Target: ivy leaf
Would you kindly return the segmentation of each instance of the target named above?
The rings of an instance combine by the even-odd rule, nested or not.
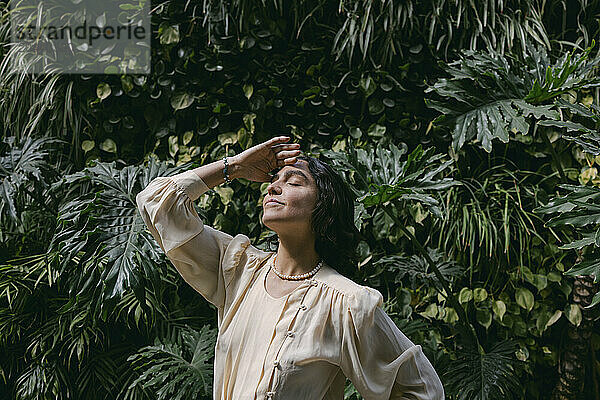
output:
[[[471,289],[465,287],[463,288],[462,288],[459,294],[459,302],[462,304],[469,302],[472,298],[473,300],[473,293],[471,290]]]
[[[554,324],[563,314],[564,313],[560,310],[556,310],[552,316],[551,316],[546,325],[546,328]]]
[[[446,307],[445,310],[445,314],[443,320],[447,323],[453,323],[458,321],[459,317],[456,311],[451,307]]]
[[[248,114],[244,114],[242,120],[243,118],[244,125],[247,131],[253,134],[255,131],[255,127],[254,120],[256,119],[257,115],[254,113],[250,113]]]
[[[187,146],[192,139],[194,134],[193,131],[186,131],[183,136],[183,145]]]
[[[251,84],[244,84],[243,86],[243,90],[246,98],[249,100],[253,93],[253,85]]]
[[[373,124],[369,126],[367,133],[369,136],[378,137],[383,137],[386,131],[386,126],[381,125],[377,124]]]
[[[95,147],[95,142],[92,140],[84,140],[81,145],[81,146],[85,153],[86,153],[91,150]]]
[[[218,186],[213,189],[219,194],[222,204],[226,206],[230,203],[233,197],[234,191],[231,187],[222,186]]]
[[[547,287],[547,281],[548,281],[547,277],[541,274],[534,274],[533,284],[535,285],[539,292]]]
[[[536,320],[536,326],[541,335],[546,329],[548,325],[548,323],[552,315],[549,311],[545,310],[541,311],[543,312],[540,312]]]
[[[492,322],[492,316],[491,312],[487,309],[477,309],[476,312],[476,319],[480,324],[486,328],[486,330],[488,329]]]
[[[178,140],[178,136],[174,135],[168,137],[168,145],[169,153],[171,157],[175,157],[176,154],[179,150]]]
[[[506,306],[504,302],[500,300],[496,300],[492,305],[492,309],[493,311],[499,318],[502,322],[504,316],[506,312]]]
[[[368,109],[370,114],[373,115],[377,115],[383,112],[385,108],[383,104],[380,99],[373,97],[368,100]]]
[[[556,271],[552,271],[548,273],[547,278],[549,281],[554,282],[560,282],[562,279],[561,275],[557,272]]]
[[[430,304],[429,304],[424,312],[420,312],[419,314],[429,319],[438,317],[439,310],[438,309],[438,305],[434,303]]]
[[[349,133],[352,138],[357,139],[361,137],[362,133],[362,132],[359,127],[352,127],[349,129]]]
[[[488,295],[487,291],[483,288],[475,288],[473,292],[473,295],[474,301],[478,303],[484,301],[488,296]]]
[[[528,289],[520,287],[516,289],[515,294],[515,299],[518,305],[530,312],[534,305],[534,297],[532,293]]]
[[[227,132],[225,133],[219,134],[218,137],[219,142],[223,147],[227,144],[232,145],[236,143],[237,143],[238,137],[237,132]]]
[[[112,139],[108,138],[101,143],[100,148],[105,151],[108,152],[112,153],[116,153],[117,149],[117,145],[116,144]]]
[[[184,109],[188,107],[192,104],[194,100],[193,96],[186,92],[177,92],[170,98],[170,103],[173,109],[176,110]]]
[[[97,85],[96,91],[97,97],[101,100],[103,100],[108,97],[111,93],[111,88],[109,84],[105,83],[101,83]]]

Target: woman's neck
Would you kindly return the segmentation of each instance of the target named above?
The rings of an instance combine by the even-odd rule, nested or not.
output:
[[[312,241],[300,240],[289,240],[280,237],[278,250],[277,252],[276,267],[279,272],[286,275],[296,275],[308,272],[315,268],[320,258],[314,248],[314,238]]]

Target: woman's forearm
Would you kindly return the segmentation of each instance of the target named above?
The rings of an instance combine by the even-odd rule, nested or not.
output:
[[[225,165],[222,159],[220,159],[211,163],[198,167],[192,170],[204,181],[204,183],[211,189],[216,186],[223,184],[225,181],[225,177],[223,171]],[[237,158],[235,157],[227,157],[228,168],[227,169],[230,180],[232,180],[240,177],[240,167]]]

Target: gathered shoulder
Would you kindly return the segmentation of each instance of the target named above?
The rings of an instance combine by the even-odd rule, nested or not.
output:
[[[230,242],[224,255],[225,263],[232,265],[237,265],[244,252],[249,252],[251,245],[250,239],[246,235],[242,234],[237,234],[232,237]]]
[[[357,283],[341,274],[331,267],[326,265],[323,273],[319,275],[316,281],[329,287],[342,294],[345,300],[345,305],[351,310],[364,310],[365,308],[373,310],[378,306],[383,305],[383,296],[378,290],[368,286]]]
[[[263,264],[263,261],[275,254],[273,251],[265,251],[253,245],[250,240],[245,234],[239,234],[235,236],[239,242],[243,244],[244,248],[249,260],[258,260],[259,264]]]
[[[246,234],[238,233],[232,238],[225,255],[226,262],[231,265],[235,265],[246,262],[246,263],[251,262],[261,264],[265,260],[271,256],[274,253],[270,251],[264,251],[253,245],[250,239]]]

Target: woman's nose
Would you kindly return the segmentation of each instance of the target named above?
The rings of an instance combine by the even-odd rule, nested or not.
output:
[[[268,185],[267,189],[267,193],[270,195],[272,195],[273,192],[276,192],[277,194],[276,190],[280,190],[279,189],[275,183],[276,182],[272,182]]]

